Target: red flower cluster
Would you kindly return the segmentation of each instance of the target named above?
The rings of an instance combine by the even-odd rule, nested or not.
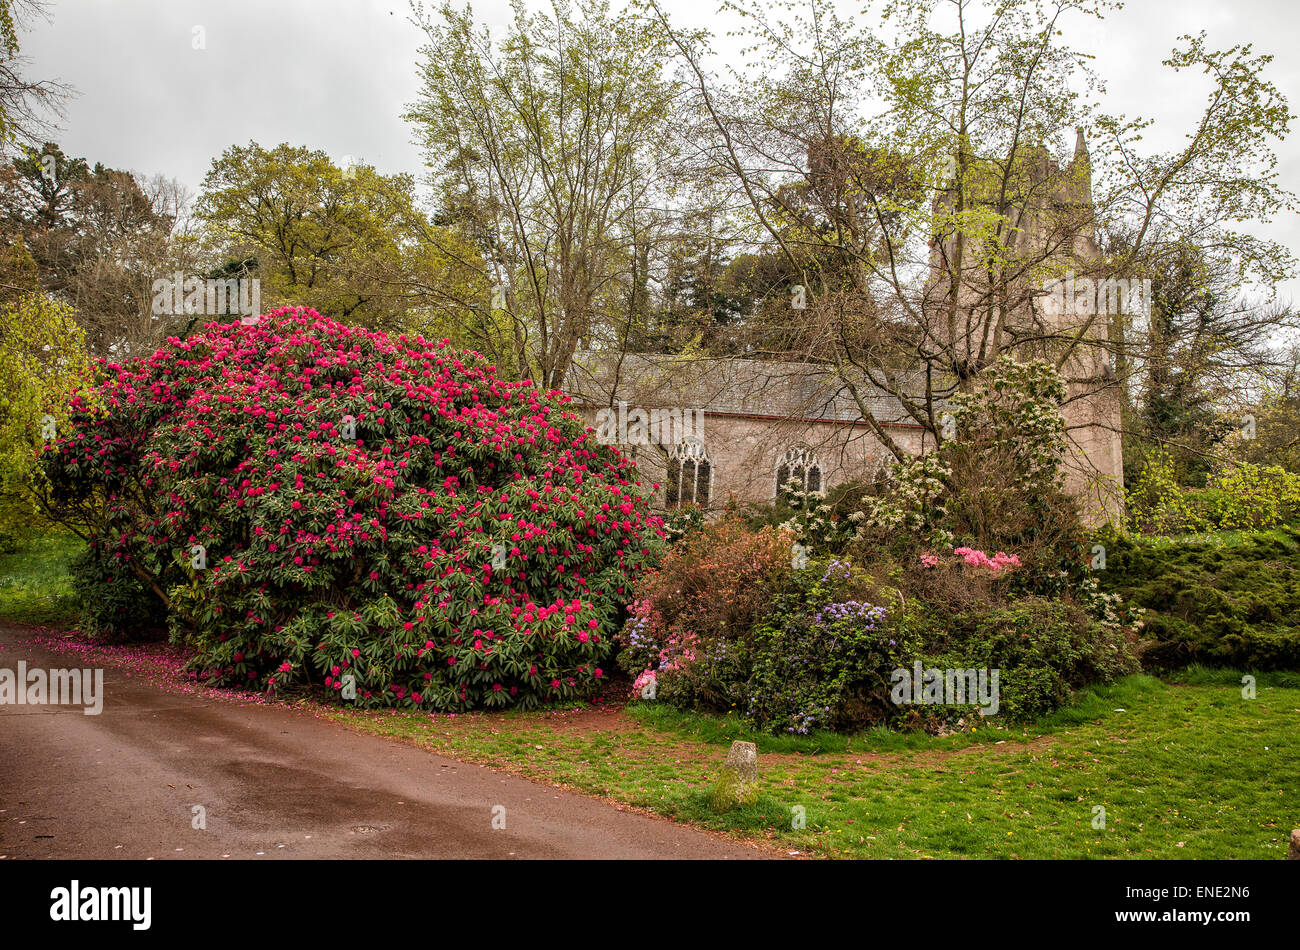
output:
[[[264,316],[257,325],[209,324],[198,335],[170,341],[147,359],[109,366],[94,396],[74,401],[74,428],[43,457],[56,496],[103,500],[94,544],[101,561],[115,563],[124,583],[140,578],[167,599],[173,636],[196,646],[200,670],[220,682],[286,687],[317,682],[367,705],[403,703],[427,708],[458,709],[569,699],[594,689],[631,580],[662,531],[649,512],[632,462],[596,439],[556,393],[540,393],[531,383],[501,381],[481,356],[415,337],[395,338],[330,321],[309,310],[283,310]]]

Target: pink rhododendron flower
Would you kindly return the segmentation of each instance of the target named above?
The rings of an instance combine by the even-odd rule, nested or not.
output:
[[[469,708],[503,692],[524,704],[551,698],[544,683],[566,699],[591,692],[594,675],[571,676],[605,658],[609,646],[594,632],[611,623],[662,526],[651,514],[633,462],[597,439],[559,394],[504,378],[480,355],[415,335],[396,337],[327,319],[312,310],[284,308],[252,324],[212,322],[126,363],[102,363],[103,383],[73,395],[70,424],[42,451],[42,466],[60,491],[96,491],[107,513],[94,545],[106,568],[128,563],[158,565],[160,589],[181,581],[173,552],[204,545],[209,567],[184,576],[200,585],[195,601],[173,607],[198,650],[199,672],[217,682],[245,679],[280,689],[323,683],[336,690],[345,667],[364,706],[434,699],[444,708]],[[481,570],[493,543],[508,544],[513,572]],[[378,663],[360,662],[362,643]],[[472,644],[473,662],[458,663]]]

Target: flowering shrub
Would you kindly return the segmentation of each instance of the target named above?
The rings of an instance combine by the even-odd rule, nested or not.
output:
[[[648,686],[657,684],[657,672],[654,670],[646,670],[637,676],[633,683],[632,692],[633,697],[640,697],[644,689]]]
[[[644,572],[636,585],[636,595],[629,607],[630,616],[620,637],[620,662],[632,676],[646,669],[677,669],[693,659],[701,642],[725,640],[753,628],[771,607],[773,594],[784,586],[792,570],[792,536],[769,526],[751,533],[739,519],[730,517],[706,524],[688,535],[666,553],[657,568]]]
[[[1097,576],[1093,574],[1084,578],[1080,584],[1076,593],[1077,600],[1092,616],[1099,626],[1110,631],[1118,631],[1129,627],[1139,631],[1143,625],[1141,609],[1126,604],[1122,594],[1113,591],[1107,592],[1102,590]]]
[[[1039,360],[1020,362],[1004,354],[973,390],[955,393],[949,401],[955,435],[944,454],[956,480],[964,490],[958,515],[978,522],[999,514],[1022,509],[1025,495],[1044,495],[1063,486],[1061,460],[1066,450],[1065,425],[1059,409],[1068,394],[1065,380],[1052,364]]]
[[[82,607],[81,627],[86,632],[109,643],[126,639],[162,639],[167,630],[167,613],[162,601],[150,593],[145,584],[103,545],[91,545],[86,547],[70,566],[76,602]]]
[[[791,512],[791,516],[777,526],[781,529],[788,532],[800,542],[822,548],[833,548],[841,545],[853,536],[852,523],[846,520],[840,521],[836,517],[824,491],[809,491],[793,480],[781,487],[780,500]]]
[[[1061,564],[1079,561],[1081,534],[1076,504],[1065,492],[1061,465],[1066,447],[1065,430],[1059,407],[1066,394],[1065,382],[1051,365],[1040,361],[1021,363],[1004,356],[980,379],[974,390],[953,394],[942,416],[944,433],[937,450],[918,458],[906,458],[891,465],[884,487],[861,498],[862,510],[848,516],[856,527],[856,553],[884,547],[901,560],[910,560],[920,549],[950,547],[960,543],[979,550],[1016,549],[1024,562],[1023,583],[1036,585],[1049,580]]]
[[[947,514],[947,482],[951,477],[951,471],[939,455],[931,453],[898,461],[889,469],[885,491],[879,495],[867,495],[862,498],[863,509],[848,516],[860,539],[873,539],[882,535],[905,535],[934,546],[950,546],[953,535],[945,525]]]
[[[793,567],[792,534],[767,526],[753,532],[739,518],[725,518],[689,536],[666,555],[658,568],[640,576],[626,625],[619,635],[619,664],[635,679],[634,697],[653,676],[657,698],[680,707],[738,713],[764,729],[805,733],[814,728],[839,728],[882,719],[887,714],[888,676],[903,648],[888,630],[886,608],[873,581],[846,559],[811,561],[803,570]]]
[[[901,635],[886,626],[886,608],[856,600],[829,602],[815,611],[810,619],[802,610],[779,612],[773,621],[756,629],[752,668],[746,686],[745,717],[774,730],[803,735],[816,728],[843,729],[884,720],[894,713],[888,703],[890,672],[904,663],[910,651],[900,641]],[[807,591],[813,604],[830,594],[820,582]]]
[[[693,505],[673,510],[663,522],[663,528],[665,535],[665,539],[671,543],[679,540],[688,533],[702,526],[704,522],[703,511],[698,507]]]
[[[993,557],[981,550],[962,546],[942,553],[925,552],[900,564],[878,559],[865,561],[863,567],[878,573],[887,572],[906,600],[917,599],[944,610],[963,611],[978,609],[994,609],[1025,588],[1021,582],[1022,566],[1020,556],[999,551]]]
[[[1020,559],[1014,555],[1008,555],[1000,551],[991,559],[984,551],[972,549],[968,547],[959,547],[953,552],[962,558],[968,565],[987,569],[995,573],[1002,570],[1020,566]]]
[[[635,679],[633,697],[653,680],[656,699],[681,708],[737,714],[766,731],[806,734],[817,729],[845,730],[875,724],[938,729],[970,711],[953,706],[920,708],[893,702],[893,671],[921,662],[925,667],[1002,669],[1008,718],[1031,717],[1060,704],[1072,689],[1136,668],[1119,600],[1090,589],[1096,602],[1066,596],[1056,600],[1015,592],[1020,556],[964,548],[942,555],[928,553],[904,563],[880,555],[864,567],[846,556],[811,560],[801,569],[791,565],[790,535],[771,529],[747,530],[734,518],[707,525],[671,550],[655,571],[641,574],[628,621],[618,636],[620,665]]]
[[[213,681],[274,690],[320,684],[368,706],[388,705],[455,710],[479,706],[531,705],[588,694],[596,686],[631,583],[658,532],[631,462],[596,440],[554,394],[499,379],[481,357],[419,338],[394,338],[327,320],[310,310],[283,309],[252,325],[212,323],[185,340],[173,338],[149,358],[105,367],[97,392],[77,395],[68,432],[43,455],[51,507],[68,519],[91,512],[93,562],[101,584],[141,584],[166,604],[172,636],[197,648],[196,667]]]

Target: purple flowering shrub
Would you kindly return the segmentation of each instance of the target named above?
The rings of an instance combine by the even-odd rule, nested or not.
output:
[[[891,673],[915,654],[916,645],[891,622],[891,608],[862,599],[851,591],[864,585],[865,577],[846,561],[831,560],[820,579],[812,568],[779,600],[770,620],[754,629],[746,687],[745,718],[775,732],[806,734],[816,729],[848,730],[898,717],[898,709],[890,703]]]

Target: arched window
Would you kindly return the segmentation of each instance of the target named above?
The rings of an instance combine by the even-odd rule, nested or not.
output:
[[[814,493],[822,491],[822,465],[815,454],[807,445],[794,445],[779,459],[776,470],[776,498],[780,496],[793,482],[796,490]]]
[[[671,447],[669,454],[665,491],[665,507],[671,510],[694,505],[704,508],[708,507],[711,491],[712,468],[710,456],[706,447],[697,439],[689,438]]]

